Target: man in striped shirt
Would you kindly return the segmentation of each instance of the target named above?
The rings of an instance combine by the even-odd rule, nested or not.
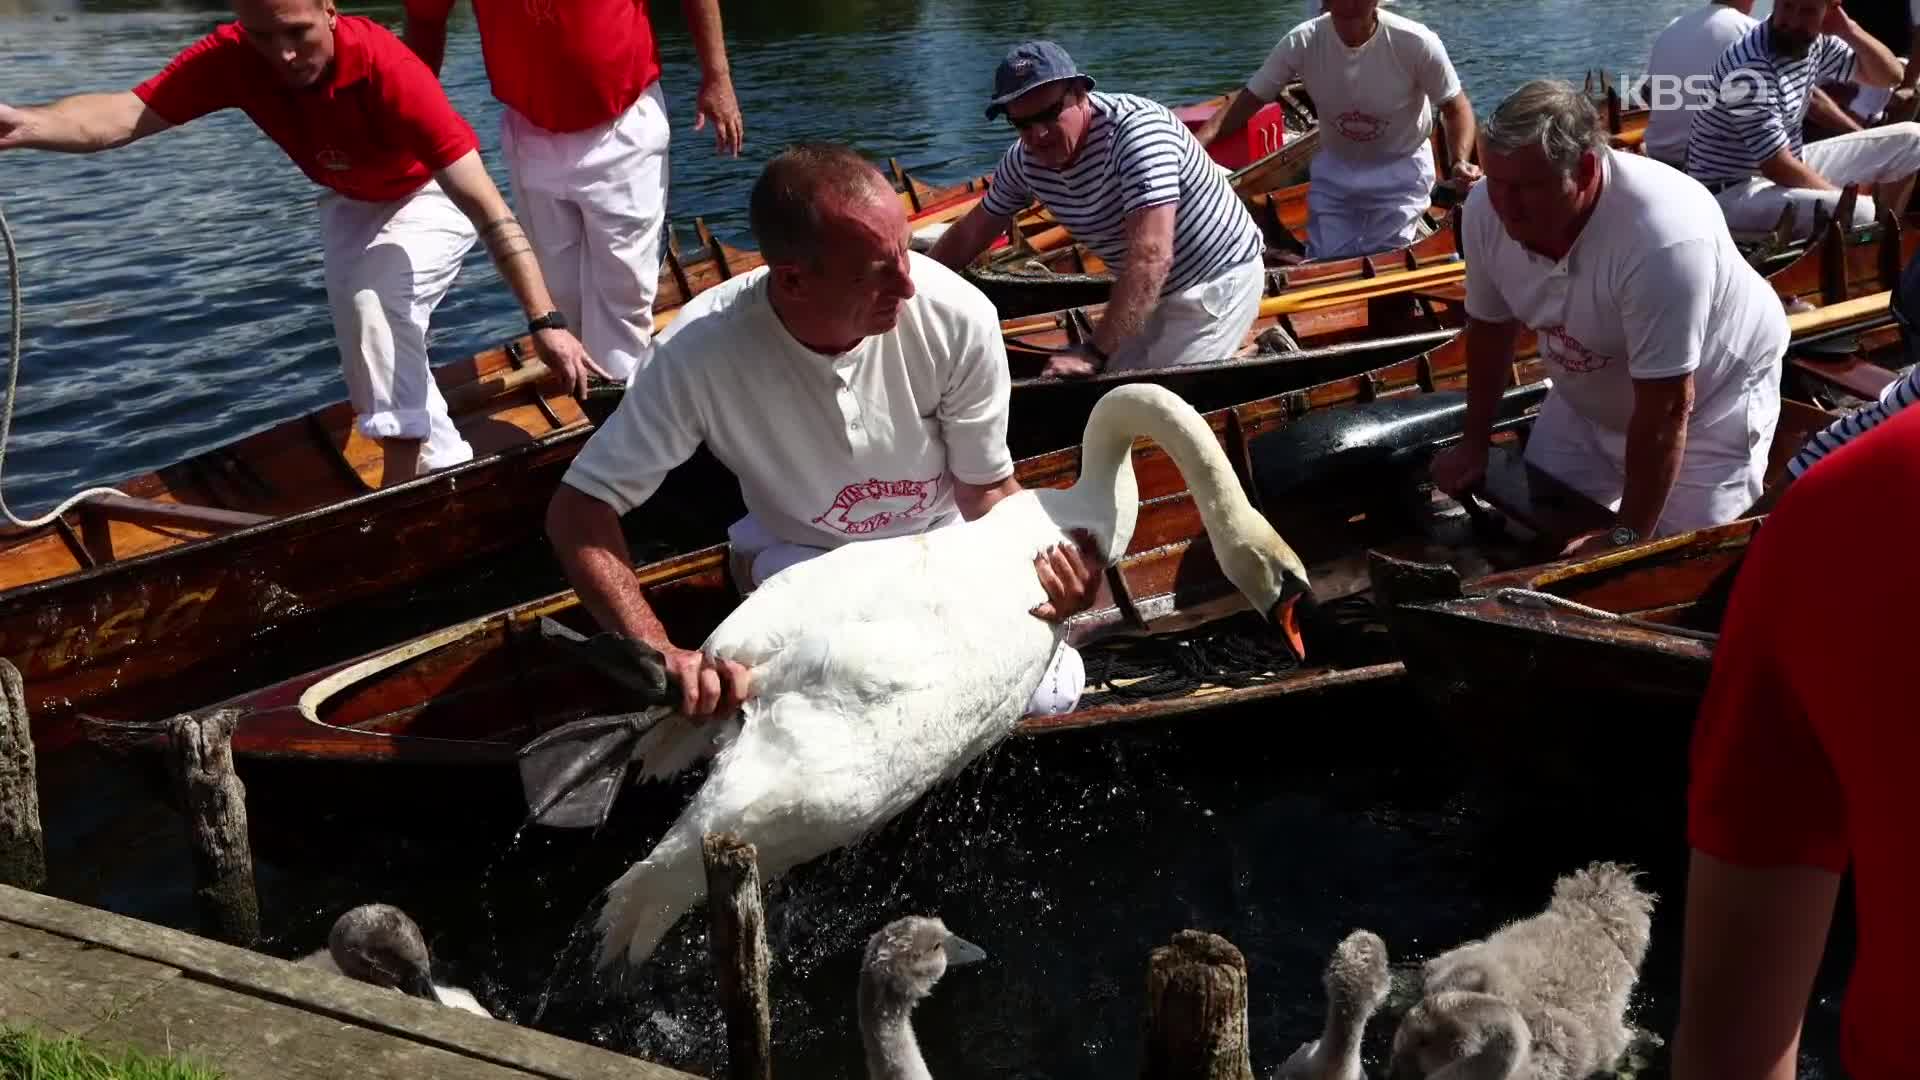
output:
[[[980,203],[932,247],[931,257],[957,270],[970,262],[1035,198],[1116,271],[1113,294],[1090,340],[1052,359],[1046,373],[1069,376],[1227,359],[1238,351],[1259,310],[1264,282],[1264,239],[1249,213],[1206,152],[1169,109],[1141,97],[1093,92],[1094,80],[1079,73],[1068,53],[1050,41],[1032,41],[1012,48],[996,72],[996,92],[986,111],[990,119],[1003,111],[1020,134],[993,173],[993,183]]]
[[[1889,50],[1855,24],[1836,0],[1777,0],[1773,14],[1723,53],[1713,72],[1715,102],[1693,120],[1687,153],[1686,170],[1715,194],[1733,232],[1765,232],[1792,206],[1798,236],[1810,233],[1815,204],[1833,208],[1844,185],[1875,184],[1880,201],[1898,214],[1904,211],[1920,161],[1920,125],[1910,122],[1884,125],[1802,145],[1802,128],[1816,81],[1850,81],[1887,88],[1900,82],[1903,68]],[[1870,223],[1876,212],[1874,200],[1862,198],[1856,206],[1854,225]]]

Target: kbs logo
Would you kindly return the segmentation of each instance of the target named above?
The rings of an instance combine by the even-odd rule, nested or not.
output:
[[[869,535],[897,522],[917,516],[927,511],[937,494],[938,477],[926,480],[869,481],[847,485],[841,489],[827,510],[811,521],[853,536]]]
[[[1367,113],[1356,111],[1341,113],[1335,120],[1336,126],[1344,137],[1357,142],[1368,142],[1380,137],[1386,127],[1386,122],[1381,118]]]
[[[1554,326],[1541,331],[1539,335],[1542,350],[1552,361],[1570,373],[1586,373],[1602,369],[1610,364],[1612,358],[1592,351],[1565,331],[1564,326]]]

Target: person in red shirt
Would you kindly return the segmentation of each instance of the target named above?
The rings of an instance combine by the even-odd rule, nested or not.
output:
[[[1853,870],[1857,942],[1842,1014],[1842,1055],[1847,1073],[1858,1080],[1912,1075],[1911,975],[1920,958],[1920,832],[1913,828],[1913,773],[1920,751],[1915,701],[1897,674],[1910,661],[1911,643],[1904,632],[1920,604],[1920,577],[1905,572],[1920,530],[1920,502],[1898,494],[1920,490],[1920,409],[1907,409],[1834,452],[1791,484],[1752,541],[1736,581],[1693,737],[1688,832],[1692,852],[1687,891],[1680,1007],[1672,1074],[1678,1080],[1786,1080],[1794,1076],[1802,1020],[1828,935],[1843,871]],[[1840,589],[1820,569],[1839,543],[1849,565],[1880,568],[1860,588]]]
[[[561,310],[574,321],[603,374],[625,383],[650,357],[667,190],[669,130],[657,46],[643,0],[473,0],[482,53],[494,95],[503,105],[501,147],[510,169],[514,199]],[[737,155],[742,141],[742,123],[731,82],[717,0],[681,0],[704,75],[696,104],[696,131],[712,121],[719,151]],[[441,69],[452,0],[406,0],[405,40],[436,74]]]
[[[551,368],[582,394],[591,359],[557,312],[526,237],[481,163],[474,134],[422,62],[386,29],[363,17],[338,15],[331,0],[233,0],[236,18],[179,54],[162,72],[130,91],[75,95],[45,106],[18,108],[0,103],[0,150],[22,147],[85,154],[117,147],[224,108],[240,108],[318,185],[326,287],[358,429],[384,444],[388,482],[467,461],[473,452],[454,426],[428,366],[427,325],[478,233],[529,318],[536,346]]]

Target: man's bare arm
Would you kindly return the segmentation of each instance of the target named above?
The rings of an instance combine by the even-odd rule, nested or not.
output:
[[[930,258],[956,271],[961,270],[974,260],[998,235],[1011,227],[1013,219],[989,213],[983,201],[973,206],[960,220],[945,230],[927,253]]]
[[[90,153],[123,146],[173,126],[131,91],[74,95],[43,106],[15,107],[0,103],[0,149],[35,149],[72,153]]]
[[[1746,868],[1694,851],[1687,883],[1679,1016],[1673,1046],[1673,1080],[1719,1080],[1736,1077],[1758,1080],[1793,1080],[1802,1021],[1823,952],[1840,883],[1839,875],[1809,867]]]
[[[749,673],[741,664],[709,660],[701,651],[678,648],[646,598],[631,567],[631,554],[613,507],[563,482],[550,502],[546,518],[546,532],[567,578],[598,624],[609,631],[646,642],[661,652],[669,672],[678,680],[682,691],[682,712],[691,717],[732,709],[750,693]]]
[[[1825,191],[1838,190],[1838,186],[1830,182],[1818,172],[1793,155],[1790,148],[1784,146],[1760,164],[1760,172],[1767,179],[1781,187]]]
[[[1094,343],[1110,357],[1128,340],[1142,331],[1159,301],[1160,294],[1173,263],[1173,236],[1178,204],[1168,203],[1133,211],[1126,219],[1127,246],[1128,250],[1126,265],[1117,278],[1103,316],[1094,334]]]
[[[1194,135],[1203,147],[1209,147],[1222,136],[1232,134],[1242,129],[1266,103],[1250,89],[1244,86],[1235,92],[1228,104],[1214,113]]]

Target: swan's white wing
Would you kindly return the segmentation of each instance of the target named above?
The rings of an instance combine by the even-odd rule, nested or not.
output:
[[[1033,555],[1062,536],[1031,491],[1003,499],[986,518],[922,534],[853,543],[782,571],[748,596],[710,635],[703,647],[709,654],[743,663],[753,670],[755,697],[772,697],[804,687],[820,694],[821,708],[862,708],[921,687],[934,699],[960,700],[958,686],[973,677],[985,680],[983,686],[1005,686],[1008,655],[1029,655],[1039,643],[1007,651],[1005,641],[1051,639],[1052,629],[1025,613],[1046,599],[1032,565]],[[697,723],[671,716],[649,733],[636,750],[643,778],[662,778],[722,750],[740,730],[735,718]]]

